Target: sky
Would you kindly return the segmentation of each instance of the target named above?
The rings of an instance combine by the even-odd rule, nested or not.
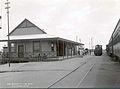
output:
[[[98,44],[104,45],[103,46],[104,49],[106,45],[107,44],[116,25],[119,19],[120,15],[120,0],[9,0],[10,2],[10,31],[11,31],[22,22],[25,18],[27,19],[42,29],[49,34],[75,41],[80,42],[80,41],[85,44],[85,48],[91,48],[91,47],[90,43],[92,38],[92,42],[93,46],[94,46]],[[0,15],[2,16],[2,20],[0,20],[0,24],[2,27],[2,29],[0,29],[0,39],[4,38],[7,34],[7,19],[6,8],[5,10],[6,5],[5,4],[6,0],[1,0],[0,3]],[[0,48],[5,45],[4,43],[0,43]]]

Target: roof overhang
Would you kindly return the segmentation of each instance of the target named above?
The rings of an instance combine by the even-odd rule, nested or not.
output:
[[[44,40],[48,40],[57,41],[57,40],[66,42],[71,43],[77,45],[84,45],[84,44],[70,40],[58,37],[52,35],[44,34],[37,34],[33,35],[27,35],[13,36],[9,36],[10,38],[9,42],[10,41],[14,42],[13,41],[19,42],[17,41],[31,41]],[[8,40],[7,36],[5,39],[1,40],[0,41],[1,42],[7,42]]]

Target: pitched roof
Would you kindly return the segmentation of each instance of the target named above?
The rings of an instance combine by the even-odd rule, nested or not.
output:
[[[51,35],[48,34],[35,25],[28,20],[26,19],[20,23],[10,34],[9,32],[10,40],[12,41],[27,40],[32,40],[47,39],[52,39],[50,40],[58,39],[59,40],[68,42],[73,43],[77,45],[85,45],[81,43],[80,43],[70,40],[69,40],[59,37]],[[0,40],[0,42],[8,41],[8,39],[6,36],[5,38]],[[29,33],[30,34],[25,34],[25,33]]]
[[[41,29],[31,22],[28,20],[26,19],[20,23],[14,30],[9,33],[9,35],[23,35],[36,34],[46,34],[46,32],[45,32]]]

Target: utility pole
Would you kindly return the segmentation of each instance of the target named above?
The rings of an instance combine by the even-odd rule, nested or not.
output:
[[[78,40],[78,36],[76,34],[76,43]]]
[[[2,21],[1,20],[0,28],[1,30],[2,28],[2,24],[1,26],[2,22]],[[0,17],[0,21],[2,18],[0,15]]]
[[[90,49],[90,41],[89,43],[89,51]]]
[[[91,38],[91,50],[92,48],[92,36]]]
[[[81,38],[79,38],[79,42],[81,42]]]
[[[0,2],[1,3],[0,10],[0,29],[2,29],[2,0]]]
[[[92,51],[94,46],[93,45],[93,37],[91,37],[91,49]]]
[[[7,0],[5,4],[8,5],[4,8],[7,9],[7,18],[8,30],[8,54],[9,66],[10,68],[10,43],[9,30],[9,7],[10,9],[9,4],[11,3]]]

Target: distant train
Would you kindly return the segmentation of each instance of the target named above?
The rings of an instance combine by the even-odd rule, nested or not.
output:
[[[119,61],[120,63],[120,18],[113,32],[109,41],[108,45],[106,45],[106,50],[108,55],[112,57],[114,57],[112,58],[116,61]]]
[[[102,54],[102,45],[96,45],[95,48],[94,52],[95,56],[101,56]]]

